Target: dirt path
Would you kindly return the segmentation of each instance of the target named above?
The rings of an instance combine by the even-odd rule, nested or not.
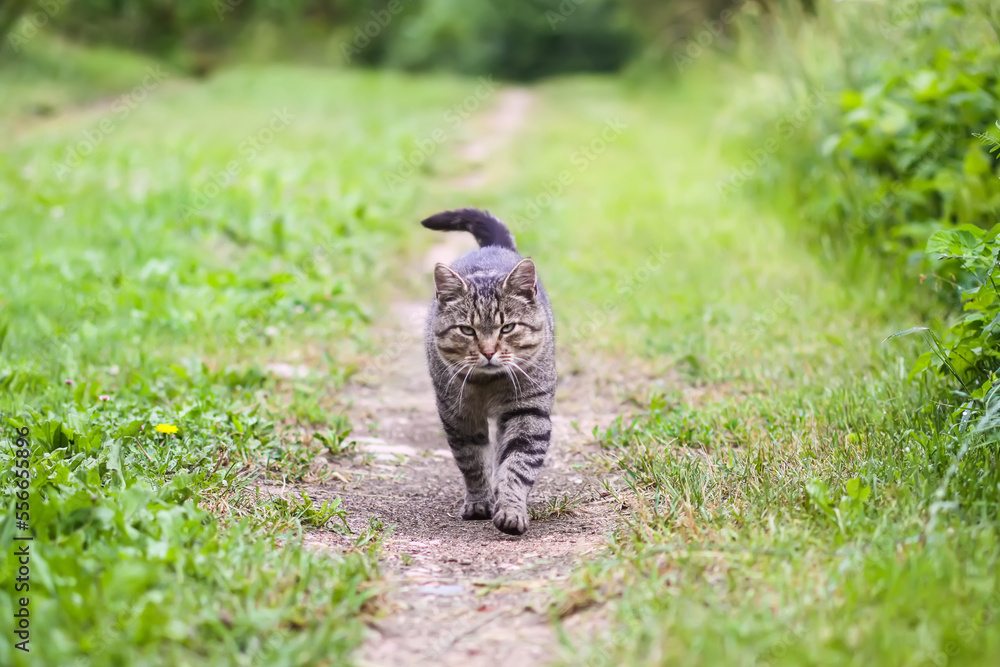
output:
[[[359,453],[349,461],[337,460],[336,467],[347,480],[307,489],[317,503],[328,497],[342,497],[352,530],[360,531],[374,517],[394,527],[384,546],[384,568],[390,589],[387,615],[374,623],[358,659],[362,665],[539,665],[551,661],[558,651],[557,640],[545,615],[550,588],[588,556],[600,550],[615,521],[615,512],[596,472],[588,467],[588,453],[597,450],[592,435],[595,426],[607,427],[620,407],[606,397],[614,392],[597,376],[561,376],[553,423],[553,446],[529,502],[533,516],[528,534],[516,538],[502,534],[488,521],[465,522],[458,517],[464,488],[438,420],[424,356],[422,336],[427,303],[398,302],[382,327],[383,353],[367,361],[348,391],[350,403],[347,407]],[[473,130],[478,138],[457,153],[480,166],[511,139],[524,121],[532,101],[529,92],[516,90],[501,94],[493,108]],[[448,234],[434,247],[414,274],[428,276],[436,261],[450,262],[475,245],[468,235]],[[306,538],[318,548],[342,548],[347,538],[318,530]],[[483,168],[472,168],[456,188],[476,187],[488,180]]]

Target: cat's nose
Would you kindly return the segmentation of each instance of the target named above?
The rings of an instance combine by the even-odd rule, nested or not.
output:
[[[489,348],[481,350],[482,354],[486,357],[487,360],[491,360],[497,350]]]

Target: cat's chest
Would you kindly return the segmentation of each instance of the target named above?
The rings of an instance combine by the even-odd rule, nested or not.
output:
[[[478,378],[474,380],[470,378],[463,391],[463,400],[475,405],[480,409],[491,415],[509,403],[514,396],[515,388],[508,376],[503,375],[492,377]]]

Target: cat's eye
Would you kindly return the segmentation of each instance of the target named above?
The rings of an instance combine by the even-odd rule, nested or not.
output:
[[[462,334],[469,336],[475,335],[475,331],[472,327],[466,326],[460,326],[459,329]]]
[[[501,333],[505,333],[503,334],[509,333],[515,329],[516,323],[510,323],[508,324],[507,324],[501,328]]]

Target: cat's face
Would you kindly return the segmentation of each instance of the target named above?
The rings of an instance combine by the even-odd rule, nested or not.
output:
[[[539,302],[535,266],[530,259],[524,259],[503,279],[472,276],[467,280],[443,264],[436,265],[435,272],[438,312],[434,325],[435,341],[439,355],[455,372],[487,374],[523,372],[542,349],[547,332],[546,310]]]

